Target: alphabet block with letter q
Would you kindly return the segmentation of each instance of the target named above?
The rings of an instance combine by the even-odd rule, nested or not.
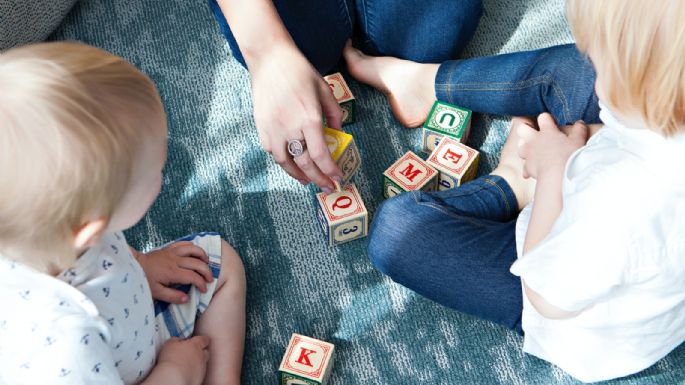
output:
[[[330,246],[335,246],[356,239],[364,237],[368,234],[368,212],[355,185],[353,184],[348,184],[339,191],[330,194],[318,193],[316,197],[318,204],[317,215],[324,234]]]
[[[358,149],[352,135],[346,133],[332,128],[324,127],[324,138],[331,154],[331,156],[343,173],[343,184],[348,183],[360,167],[361,163],[361,157]]]
[[[465,143],[468,137],[470,131],[472,111],[444,102],[436,101],[433,106],[426,121],[424,123],[422,130],[422,151],[429,155],[435,148],[443,137],[448,136]]]
[[[454,139],[445,136],[428,158],[427,163],[439,172],[437,186],[439,191],[450,189],[458,186],[475,177],[478,168],[479,156],[479,152],[465,145]]]
[[[434,191],[438,172],[411,151],[408,151],[383,173],[384,180],[383,183],[383,194],[386,199],[406,191],[416,190],[429,191]]]
[[[338,72],[333,74],[325,76],[324,79],[328,84],[334,96],[338,102],[343,112],[342,123],[343,125],[353,123],[355,119],[355,99],[349,87],[343,77],[341,73]]]
[[[291,338],[279,368],[279,385],[325,385],[329,377],[333,364],[335,346],[333,344],[294,333]]]

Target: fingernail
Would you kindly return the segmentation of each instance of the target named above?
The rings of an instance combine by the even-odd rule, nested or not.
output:
[[[341,176],[337,176],[337,175],[333,177],[334,180],[340,184],[342,184],[342,178]]]
[[[583,121],[585,120],[579,119],[581,120],[577,120],[576,123],[576,124],[580,123],[583,124],[587,124]]]
[[[308,181],[304,180],[298,180],[300,184],[301,183],[303,186],[307,186],[308,185]]]
[[[321,187],[321,190],[326,194],[330,194],[332,191],[332,189],[326,186],[322,186],[324,187]]]
[[[188,301],[188,297],[187,296],[183,296],[182,298],[181,296],[181,302],[184,303]]]

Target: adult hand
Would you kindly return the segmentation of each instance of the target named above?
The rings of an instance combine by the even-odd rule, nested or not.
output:
[[[538,118],[539,131],[527,125],[521,125],[517,127],[520,138],[518,151],[519,155],[524,161],[524,177],[531,177],[536,179],[547,170],[563,170],[568,159],[574,151],[586,144],[588,137],[588,127],[584,122],[578,121],[566,131],[567,133],[562,132],[556,124],[553,117],[547,113],[543,113]]]
[[[173,337],[162,346],[157,359],[157,365],[155,369],[160,368],[176,371],[180,379],[179,383],[191,385],[199,385],[203,383],[206,374],[207,364],[209,360],[209,338],[205,336],[195,336],[185,340]]]
[[[184,292],[168,287],[174,284],[192,284],[202,292],[206,292],[208,283],[213,281],[214,277],[208,264],[208,257],[203,249],[187,241],[179,241],[160,249],[145,254],[139,253],[137,258],[143,269],[150,286],[153,298],[159,300],[171,303],[185,303],[189,298]]]
[[[328,126],[337,129],[341,128],[342,111],[326,82],[300,52],[291,45],[284,44],[271,47],[268,55],[260,55],[260,58],[249,63],[253,95],[255,121],[262,147],[273,155],[274,159],[289,175],[298,180],[304,185],[311,181],[327,192],[333,191],[334,185],[330,178],[338,180],[342,179],[342,173],[330,155],[323,133],[323,116]],[[287,142],[293,139],[306,140],[306,151],[301,155],[294,158],[287,152]]]

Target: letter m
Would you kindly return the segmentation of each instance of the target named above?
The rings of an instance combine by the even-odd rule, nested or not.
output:
[[[423,172],[419,169],[414,169],[414,165],[410,162],[405,169],[399,172],[403,175],[411,182],[413,182],[415,177],[422,173]]]

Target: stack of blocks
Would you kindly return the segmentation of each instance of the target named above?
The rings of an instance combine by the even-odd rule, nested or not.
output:
[[[349,87],[340,72],[323,77],[331,89],[343,112],[342,125],[353,123],[355,119],[355,99]]]
[[[333,364],[333,356],[335,347],[333,344],[297,334],[293,334],[287,347],[286,351],[279,368],[279,385],[325,385],[329,377]]]
[[[429,154],[426,162],[411,151],[407,152],[383,173],[383,194],[385,198],[390,198],[403,192],[417,190],[426,191],[445,190],[459,186],[475,176],[478,168],[479,152],[461,143],[467,140],[471,122],[471,111],[436,100],[422,129],[421,146],[422,151]]]

